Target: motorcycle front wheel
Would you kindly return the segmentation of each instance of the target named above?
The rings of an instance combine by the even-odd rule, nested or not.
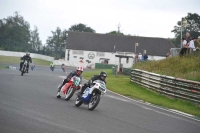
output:
[[[88,110],[92,111],[93,110],[96,108],[100,101],[100,95],[99,94],[95,94],[94,96],[93,94],[88,105]]]
[[[78,107],[82,105],[83,103],[78,97],[77,95],[75,102],[75,106]]]
[[[23,65],[21,73],[21,75],[22,77],[25,72],[25,69],[26,67],[27,66]]]
[[[75,88],[71,88],[71,86],[70,86],[66,93],[65,101],[66,99],[68,101],[73,95],[76,90]]]

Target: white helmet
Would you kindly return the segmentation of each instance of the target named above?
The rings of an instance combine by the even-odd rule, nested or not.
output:
[[[83,71],[83,67],[82,66],[78,66],[80,67],[77,67],[76,72],[76,74],[80,76]]]
[[[82,66],[78,66],[76,70],[82,71],[83,73],[83,67]]]

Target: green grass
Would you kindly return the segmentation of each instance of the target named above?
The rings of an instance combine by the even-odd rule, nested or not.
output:
[[[200,52],[198,55],[194,56],[185,56],[181,57],[175,56],[177,57],[171,57],[163,60],[157,61],[149,61],[137,63],[137,64],[132,67],[135,69],[139,69],[147,71],[164,75],[176,77],[175,78],[189,79],[188,80],[200,81]]]
[[[0,66],[0,69],[8,69],[8,66]]]
[[[133,99],[139,99],[156,105],[163,106],[169,108],[174,109],[187,113],[195,115],[200,117],[200,107],[198,107],[193,104],[186,101],[174,99],[167,98],[167,97],[146,89],[134,83],[130,82],[130,76],[114,75],[112,74],[112,70],[107,69],[103,70],[106,71],[108,75],[106,79],[107,83],[107,88],[112,91],[123,95]],[[94,70],[96,71],[86,72],[85,72],[82,74],[83,78],[88,79],[90,79],[93,75],[97,75],[101,70]]]
[[[5,56],[0,56],[0,64],[19,64],[21,62],[20,57]],[[32,58],[32,60],[35,64],[36,65],[40,65],[49,66],[50,62],[50,61],[43,60],[39,59]]]

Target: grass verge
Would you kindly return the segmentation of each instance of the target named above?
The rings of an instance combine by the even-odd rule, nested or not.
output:
[[[0,69],[8,69],[8,66],[0,66]]]
[[[138,99],[143,100],[146,102],[148,102],[156,105],[163,106],[168,108],[177,110],[194,115],[200,117],[200,107],[196,106],[193,104],[186,101],[174,99],[167,98],[166,96],[160,95],[157,93],[146,89],[134,83],[130,82],[130,77],[128,76],[114,75],[112,74],[112,70],[107,69],[103,71],[106,71],[108,75],[106,79],[107,83],[107,88],[112,91],[128,97],[134,99]],[[94,70],[96,71],[86,72],[85,72],[82,74],[83,78],[87,79],[87,80],[91,78],[93,75],[97,75],[101,70]]]
[[[20,64],[20,61],[21,63],[20,57],[6,56],[0,56],[0,64]],[[49,66],[50,65],[50,61],[43,60],[39,59],[32,58],[32,60],[35,64],[36,65],[40,65]]]

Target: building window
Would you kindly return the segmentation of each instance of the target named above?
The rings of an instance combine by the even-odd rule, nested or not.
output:
[[[78,50],[73,50],[73,54],[79,55],[83,55],[84,53],[84,51]]]
[[[105,53],[103,52],[97,52],[96,56],[105,56]]]

